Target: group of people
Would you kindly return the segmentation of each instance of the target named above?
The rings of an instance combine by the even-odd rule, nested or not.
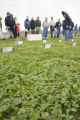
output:
[[[17,18],[16,17],[13,17],[13,15],[11,13],[7,12],[7,15],[5,19],[5,26],[6,26],[6,30],[10,31],[11,33],[13,33],[14,38],[16,38],[17,36],[19,36],[20,27],[19,26],[21,25],[19,23],[17,23]],[[9,36],[12,37],[12,36]],[[10,34],[11,35],[11,34]]]
[[[46,17],[44,22],[42,23],[43,31],[43,38],[46,37],[47,38],[48,33],[48,29],[50,26],[51,36],[52,37],[56,37],[56,29],[57,31],[57,37],[58,39],[60,35],[61,23],[59,18],[58,22],[55,23],[53,19],[53,17],[51,17],[51,21],[49,24],[48,19],[47,17]],[[34,20],[33,16],[30,22],[28,15],[24,23],[25,27],[25,36],[27,36],[27,31],[31,29],[31,33],[34,34],[36,30],[36,34],[39,34],[41,30],[41,21],[38,16],[36,20]]]
[[[62,22],[61,24],[60,19],[56,22],[54,21],[53,17],[51,17],[51,21],[49,22],[48,23],[48,18],[46,17],[43,23],[41,24],[41,21],[38,16],[36,20],[35,21],[33,17],[30,22],[28,15],[25,21],[25,36],[27,36],[28,29],[29,31],[31,28],[31,33],[34,34],[35,32],[39,34],[41,32],[36,30],[39,29],[37,30],[41,30],[41,25],[42,25],[43,29],[43,39],[44,37],[47,38],[49,30],[50,27],[51,38],[55,37],[59,38],[60,37],[61,29],[62,26],[63,36],[65,36],[65,40],[73,39],[73,30],[74,32],[74,36],[78,35],[77,34],[78,28],[77,23],[74,27],[74,24],[72,20],[68,18],[66,14],[63,14],[64,19],[65,18]]]
[[[35,32],[35,28],[36,30],[36,34],[39,34],[41,30],[41,22],[38,16],[36,20],[35,21],[33,17],[32,17],[30,22],[28,15],[24,23],[25,29],[25,37],[27,37],[27,34],[30,29],[31,29],[31,34],[34,34]]]
[[[73,39],[73,30],[75,31],[74,33],[76,37],[78,29],[77,23],[74,27],[74,24],[72,20],[68,17],[66,13],[62,12],[64,19],[61,24],[60,19],[56,22],[54,21],[53,17],[51,17],[51,21],[49,23],[48,20],[47,16],[42,24],[41,21],[39,17],[38,16],[36,20],[34,20],[33,16],[30,21],[28,15],[25,21],[24,20],[25,33],[25,37],[27,37],[28,32],[31,32],[31,34],[40,34],[41,32],[41,27],[43,27],[43,38],[47,38],[49,30],[50,27],[51,38],[55,37],[59,38],[60,37],[61,29],[62,26],[63,36],[65,36],[65,40]],[[10,33],[10,37],[14,36],[15,39],[18,35],[19,36],[20,29],[20,25],[17,21],[17,18],[13,16],[10,12],[7,12],[7,16],[5,17],[5,21],[6,31],[7,29]],[[1,23],[2,18],[0,16],[0,31],[2,31],[2,21]],[[1,33],[0,36],[1,38]],[[79,29],[80,31],[80,28]]]

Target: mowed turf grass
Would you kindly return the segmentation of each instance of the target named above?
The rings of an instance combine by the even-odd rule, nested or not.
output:
[[[80,38],[74,38],[74,42],[70,41],[72,40],[66,41],[63,40],[60,44],[59,41],[61,39],[52,38],[48,37],[47,39],[47,43],[45,44],[50,44],[52,45],[50,49],[45,49],[44,47],[44,43],[41,41],[32,41],[34,42],[28,41],[25,37],[21,37],[16,39],[0,40],[0,51],[2,47],[14,47],[14,51],[10,53],[2,53],[0,52],[0,120],[80,120]],[[18,41],[19,40],[23,41],[23,45],[16,45],[14,41]],[[78,43],[77,44],[77,46],[72,46],[73,43]]]

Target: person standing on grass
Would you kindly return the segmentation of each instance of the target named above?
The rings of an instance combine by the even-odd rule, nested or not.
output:
[[[50,38],[55,37],[55,25],[56,25],[53,19],[53,17],[51,17],[50,26],[51,36],[52,37]]]
[[[10,14],[11,20],[11,25],[12,23],[11,28],[11,30],[14,36],[15,39],[17,36],[15,28],[16,24],[15,20],[14,19],[13,14]]]
[[[46,17],[44,22],[42,23],[43,29],[43,38],[46,37],[47,39],[49,25],[48,18]]]
[[[79,25],[79,30],[78,37],[80,37],[80,27]]]
[[[36,34],[39,34],[41,30],[41,22],[38,16],[36,22],[35,20],[36,28]]]
[[[78,33],[78,27],[77,23],[74,27],[74,36],[76,37]]]
[[[34,18],[32,17],[31,21],[30,22],[31,34],[35,34],[35,28],[36,26]]]
[[[64,25],[64,20],[62,22],[62,26],[63,36],[63,38],[65,34]]]
[[[2,28],[2,17],[0,17],[0,39],[3,39]]]
[[[68,41],[69,39],[69,35],[70,25],[71,23],[70,18],[69,20],[66,14],[63,15],[65,19],[64,21],[63,28],[65,31],[65,40]]]
[[[70,29],[70,34],[69,32],[70,36],[69,34],[70,39],[73,39],[73,32],[74,24],[71,20]]]
[[[15,39],[16,37],[15,28],[14,27],[14,23],[13,16],[11,16],[11,15],[8,11],[7,13],[7,17],[5,18],[5,22],[6,30],[9,30],[13,33],[14,37]]]
[[[20,23],[17,23],[17,32],[16,30],[17,34],[17,38],[18,37],[20,36],[19,31],[20,33]]]
[[[60,18],[57,23],[56,21],[56,25],[57,33],[57,38],[61,37],[60,36],[60,32],[61,26]]]
[[[25,37],[27,37],[27,33],[30,29],[30,23],[28,15],[24,23],[25,29]]]

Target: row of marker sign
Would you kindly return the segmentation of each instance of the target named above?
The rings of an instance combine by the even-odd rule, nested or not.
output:
[[[12,47],[5,47],[1,49],[1,52],[11,52],[15,49]],[[15,44],[18,45],[22,45],[23,43],[23,41],[16,41]],[[45,44],[45,47],[43,48],[51,48],[51,44]],[[47,40],[43,40],[43,43],[47,43]],[[73,44],[72,46],[76,46],[78,44],[74,43]],[[63,40],[59,40],[60,44],[62,41]],[[74,41],[73,39],[72,42]]]

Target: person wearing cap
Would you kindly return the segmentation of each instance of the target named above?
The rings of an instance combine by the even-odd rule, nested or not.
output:
[[[27,31],[31,30],[30,29],[30,23],[28,15],[24,23],[25,31],[25,37],[27,37]]]
[[[49,25],[48,18],[46,17],[44,22],[42,23],[43,29],[43,38],[46,37],[47,39]]]
[[[55,37],[55,25],[56,25],[53,19],[53,17],[51,17],[50,26],[51,36],[52,37],[50,38]]]
[[[36,34],[39,34],[41,30],[41,22],[38,16],[35,22],[36,26]]]

